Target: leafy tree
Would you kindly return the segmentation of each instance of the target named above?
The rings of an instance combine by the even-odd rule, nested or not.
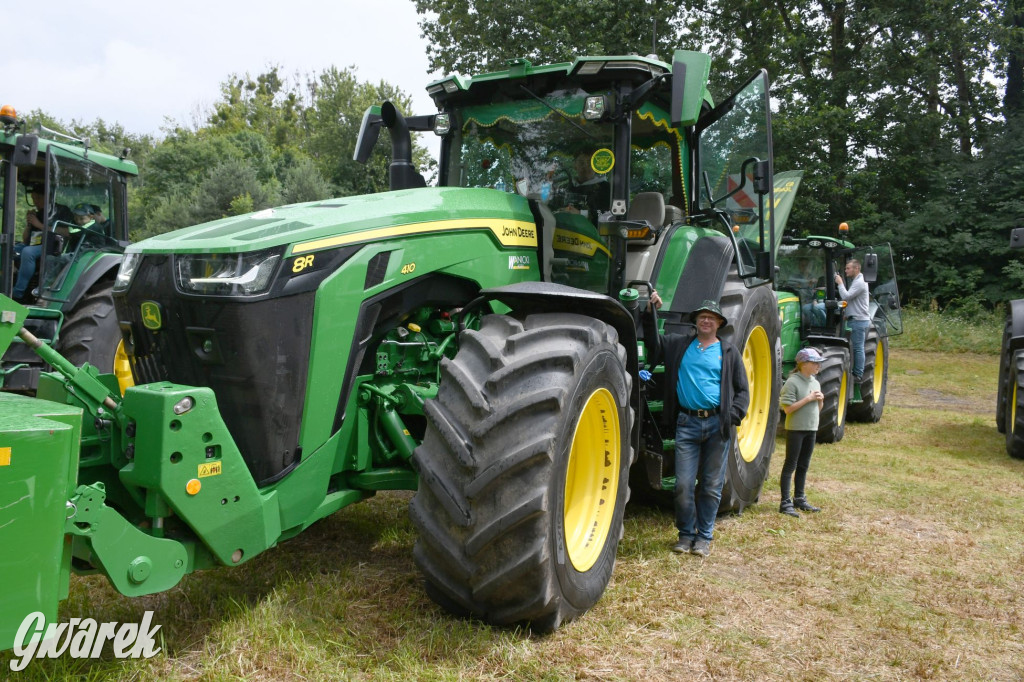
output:
[[[280,75],[280,67],[275,65],[267,71],[253,78],[248,75],[231,77],[221,85],[221,100],[215,104],[209,119],[212,128],[218,132],[231,134],[243,131],[253,131],[263,138],[277,151],[301,147],[303,136],[302,117],[303,107],[301,90],[295,85],[291,85]]]
[[[282,181],[282,200],[288,204],[327,199],[335,194],[333,187],[320,173],[312,159],[306,157],[302,157],[284,171]]]
[[[525,57],[537,63],[567,61],[578,55],[593,54],[647,54],[651,51],[655,20],[658,27],[657,52],[667,58],[675,46],[672,38],[680,29],[677,4],[671,3],[653,3],[641,0],[535,0],[528,7],[514,3],[479,0],[415,0],[417,12],[423,17],[419,24],[426,40],[430,68],[448,73],[476,73],[504,68],[508,60]]]
[[[199,223],[270,207],[278,202],[278,190],[275,179],[270,183],[261,182],[256,168],[243,159],[227,159],[210,169],[197,190],[193,200],[190,213],[193,223]]]
[[[330,67],[309,83],[312,102],[304,114],[310,135],[305,148],[316,163],[322,175],[334,185],[340,195],[373,193],[388,190],[388,166],[390,162],[390,146],[386,144],[387,134],[382,134],[371,159],[365,166],[354,161],[353,156],[364,113],[371,106],[390,100],[406,115],[411,113],[411,99],[395,87],[385,82],[376,84],[362,83],[357,80],[352,70]],[[413,139],[413,160],[417,167],[429,173],[433,165],[425,149]]]
[[[137,193],[129,203],[129,215],[131,219],[132,230],[131,237],[133,241],[137,241],[188,226],[193,223],[191,210],[192,206],[192,196],[172,193],[155,198],[151,204],[144,206],[138,199]],[[138,220],[138,216],[143,216],[145,220]]]

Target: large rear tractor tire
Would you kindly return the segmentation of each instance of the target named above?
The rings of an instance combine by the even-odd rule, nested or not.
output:
[[[858,422],[877,422],[882,418],[887,388],[888,360],[888,336],[879,336],[875,326],[870,326],[865,341],[865,364],[861,384],[861,402],[851,402],[849,410],[849,419]]]
[[[1011,371],[1013,359],[1013,353],[1010,349],[1010,343],[1012,336],[1012,311],[1007,313],[1005,321],[1001,347],[997,394],[996,419],[998,433],[1006,433],[1007,427],[1007,405],[1008,397],[1013,390],[1013,375]]]
[[[824,358],[817,376],[824,397],[824,401],[819,416],[819,426],[816,436],[816,443],[836,443],[843,439],[852,386],[850,382],[851,360],[850,351],[846,348],[838,346],[830,346],[823,349]]]
[[[775,434],[779,416],[779,399],[781,387],[781,357],[780,324],[776,299],[770,287],[763,286],[750,289],[736,289],[722,296],[722,309],[730,323],[723,336],[741,351],[750,391],[750,403],[746,417],[736,429],[736,437],[731,446],[719,512],[741,512],[746,507],[757,502],[775,446]]]
[[[576,314],[538,314],[521,321],[501,314],[484,317],[479,331],[468,330],[460,336],[460,348],[454,360],[442,360],[438,397],[426,403],[427,433],[412,457],[421,481],[409,511],[419,534],[413,554],[432,599],[450,611],[500,625],[527,623],[537,632],[547,632],[587,611],[599,599],[610,579],[623,526],[623,512],[629,493],[627,478],[634,454],[629,442],[634,415],[630,405],[631,379],[626,368],[626,353],[613,328],[596,319]]]
[[[1007,390],[1004,421],[1007,453],[1012,457],[1019,459],[1024,459],[1024,351],[1014,351],[1009,370],[1009,386]]]

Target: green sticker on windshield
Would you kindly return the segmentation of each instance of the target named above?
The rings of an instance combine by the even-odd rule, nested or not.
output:
[[[594,152],[591,158],[591,167],[595,173],[603,175],[609,173],[614,166],[615,160],[614,154],[611,149],[603,148]]]

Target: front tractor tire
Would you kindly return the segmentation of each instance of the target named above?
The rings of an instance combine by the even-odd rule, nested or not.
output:
[[[1011,360],[1008,370],[1008,384],[1004,410],[1005,438],[1007,453],[1012,457],[1018,459],[1024,459],[1024,351],[1011,351]]]
[[[888,336],[880,336],[876,327],[873,325],[869,327],[865,342],[865,359],[864,370],[861,382],[861,401],[850,403],[849,418],[856,422],[877,422],[882,418],[887,389],[888,359]]]
[[[594,606],[609,582],[622,532],[628,473],[634,454],[630,444],[633,412],[630,406],[631,380],[626,368],[626,352],[612,327],[594,318],[572,314],[536,314],[522,321],[501,314],[484,317],[479,331],[468,330],[460,336],[460,348],[454,359],[442,361],[438,397],[426,403],[427,433],[412,458],[421,480],[409,511],[419,534],[413,554],[432,600],[456,614],[475,617],[499,626],[527,622],[535,632],[549,632]]]
[[[823,350],[824,359],[817,376],[824,398],[823,404],[819,415],[819,426],[816,436],[816,443],[836,443],[843,439],[852,386],[850,382],[851,358],[849,349],[837,346],[830,346]]]
[[[736,429],[736,437],[730,448],[726,477],[719,512],[742,512],[744,508],[757,502],[768,470],[775,443],[774,436],[778,425],[781,369],[780,323],[776,298],[771,288],[766,285],[747,290],[740,285],[732,296],[728,294],[722,296],[722,310],[732,325],[731,330],[721,335],[740,350],[746,371],[750,394],[750,402],[746,416]]]
[[[1004,324],[1004,330],[1002,338],[997,391],[996,422],[998,433],[1006,433],[1007,429],[1006,417],[1008,410],[1008,398],[1013,390],[1015,374],[1011,369],[1015,369],[1012,364],[1014,359],[1014,353],[1011,349],[1013,322],[1011,309],[1007,314]]]

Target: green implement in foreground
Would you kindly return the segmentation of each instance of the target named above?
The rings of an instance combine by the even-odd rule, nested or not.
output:
[[[54,503],[65,522],[25,533],[41,546],[65,548],[45,568],[55,589],[27,603],[0,589],[1,648],[32,608],[53,615],[68,563],[78,573],[102,573],[125,595],[165,591],[193,570],[243,563],[346,506],[388,489],[415,490],[409,512],[419,534],[413,554],[430,597],[453,613],[549,631],[589,610],[600,597],[612,575],[629,490],[665,495],[674,479],[671,437],[674,420],[655,399],[662,368],[647,366],[638,317],[651,287],[661,292],[663,327],[679,327],[705,298],[717,300],[731,323],[721,331],[742,351],[751,387],[751,407],[732,448],[721,510],[738,511],[757,501],[773,449],[779,396],[779,323],[772,289],[774,228],[769,93],[766,73],[757,73],[717,108],[706,91],[710,57],[678,50],[670,63],[641,57],[590,57],[543,67],[519,59],[503,72],[439,80],[428,87],[438,112],[406,119],[389,102],[367,110],[355,156],[367,160],[383,126],[391,131],[391,192],[286,206],[200,225],[128,246],[111,294],[135,385],[120,391],[117,378],[87,364],[62,362],[20,326],[18,307],[0,296],[0,310],[12,311],[0,338],[18,337],[58,371],[41,376],[35,404],[83,416],[58,469],[76,473]],[[433,131],[441,141],[439,186],[427,188],[411,162],[411,131]],[[0,431],[0,447],[15,451],[0,474],[8,505],[32,475],[13,432]],[[4,554],[0,569],[26,582],[41,568],[16,564]],[[17,514],[0,519],[6,533],[29,522]]]

